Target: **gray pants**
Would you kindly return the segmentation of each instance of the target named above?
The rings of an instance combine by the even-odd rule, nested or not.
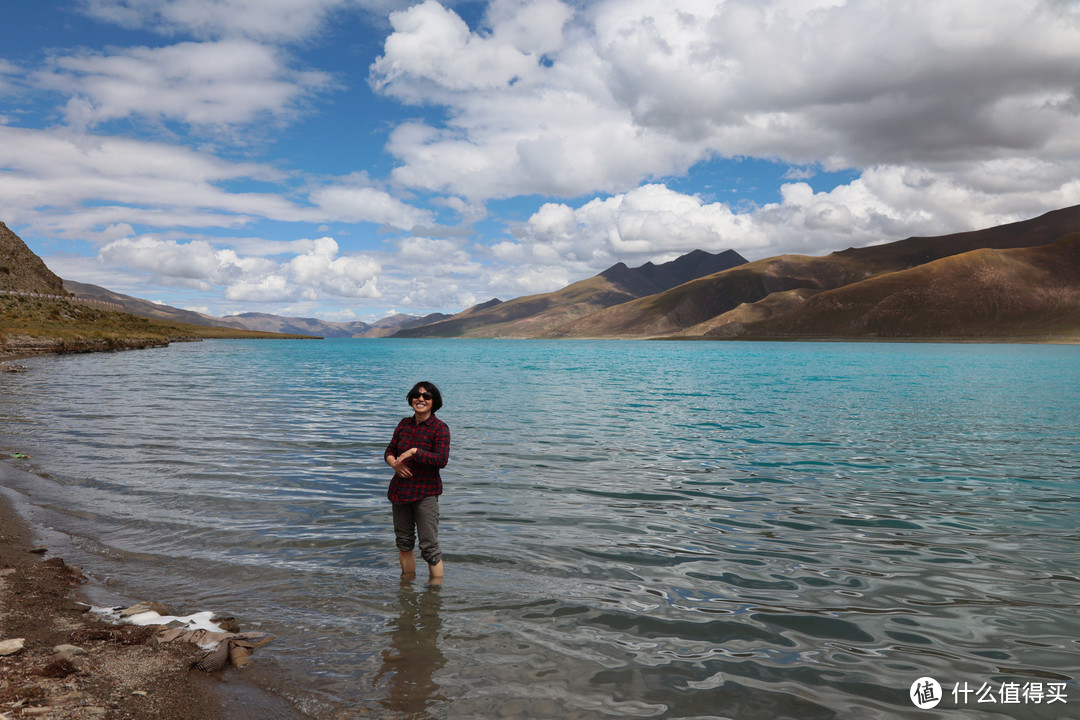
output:
[[[441,561],[442,557],[438,539],[439,507],[437,495],[432,495],[411,503],[393,505],[393,521],[396,539],[396,545],[400,552],[408,552],[414,549],[418,534],[422,558],[430,565],[436,565]]]

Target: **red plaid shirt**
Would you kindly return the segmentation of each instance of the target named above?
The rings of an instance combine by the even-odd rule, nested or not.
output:
[[[417,425],[413,416],[403,418],[398,424],[384,453],[384,457],[391,455],[396,457],[412,448],[417,448],[418,452],[405,463],[412,473],[412,478],[403,478],[397,475],[390,481],[387,497],[395,505],[417,501],[427,496],[442,494],[442,482],[439,470],[447,464],[449,458],[450,434],[448,426],[433,414],[425,421]]]

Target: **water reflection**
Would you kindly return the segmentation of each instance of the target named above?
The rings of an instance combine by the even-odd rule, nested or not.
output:
[[[441,615],[441,580],[433,580],[421,590],[415,589],[412,577],[403,577],[397,594],[398,616],[391,621],[390,644],[382,653],[382,664],[375,678],[375,685],[386,682],[386,696],[379,702],[396,717],[405,720],[427,720],[434,718],[433,709],[446,700],[434,676],[447,663],[439,647],[439,637],[442,624]]]

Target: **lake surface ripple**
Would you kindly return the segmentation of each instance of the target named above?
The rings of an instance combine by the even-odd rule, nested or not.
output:
[[[0,374],[0,419],[7,451],[29,452],[31,475],[4,470],[3,482],[46,537],[95,580],[87,591],[103,604],[147,597],[171,603],[176,611],[216,610],[279,636],[245,671],[312,718],[918,718],[908,687],[924,675],[940,681],[949,717],[1078,717],[1080,454],[1080,347],[1001,345],[328,340],[324,341],[216,341],[129,353],[35,358],[24,375]],[[453,441],[442,504],[446,583],[400,582],[385,492],[389,473],[381,457],[411,384],[421,378],[440,385]],[[955,701],[956,684],[992,687],[1064,684],[1068,704]]]

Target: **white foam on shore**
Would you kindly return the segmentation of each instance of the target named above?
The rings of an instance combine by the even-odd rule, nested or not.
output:
[[[190,630],[206,630],[212,632],[223,632],[222,628],[211,620],[216,613],[208,611],[199,612],[186,616],[179,616],[161,615],[155,611],[148,611],[125,618],[127,622],[137,625],[163,625],[178,624]]]
[[[110,608],[92,607],[91,611],[104,617],[115,623],[127,623],[141,626],[154,625],[181,627],[190,630],[205,630],[209,632],[225,632],[220,626],[211,620],[216,614],[208,610],[185,616],[162,615],[155,611],[150,610],[125,617],[121,615],[123,608]]]

